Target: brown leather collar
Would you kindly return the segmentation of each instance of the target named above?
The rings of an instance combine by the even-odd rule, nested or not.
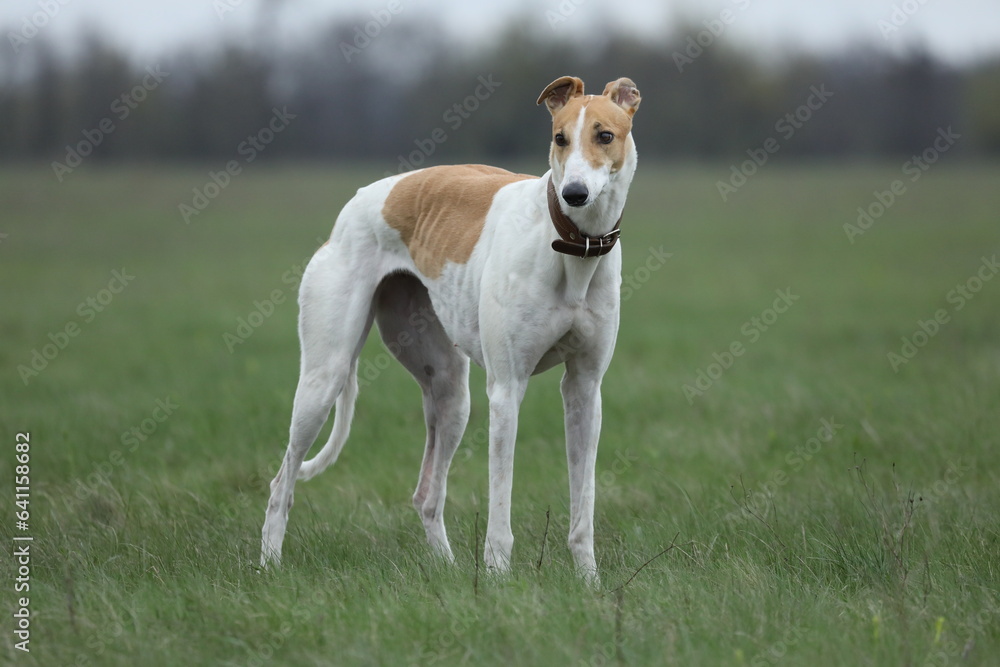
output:
[[[611,251],[620,235],[621,216],[611,231],[603,236],[590,236],[582,232],[574,222],[561,211],[553,182],[551,176],[548,182],[547,193],[548,206],[550,217],[555,228],[561,238],[552,242],[552,248],[558,252],[583,258],[601,256]]]

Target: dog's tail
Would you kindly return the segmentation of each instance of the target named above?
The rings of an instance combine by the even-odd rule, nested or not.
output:
[[[356,366],[352,366],[345,388],[336,400],[334,422],[329,439],[317,455],[303,463],[300,468],[297,479],[302,480],[309,480],[322,472],[336,461],[348,437],[354,413],[355,405],[358,394],[358,387]]]

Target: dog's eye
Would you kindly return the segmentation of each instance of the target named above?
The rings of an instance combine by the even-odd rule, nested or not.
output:
[[[566,146],[568,143],[565,137],[562,133],[557,133],[554,138],[555,144],[561,147]]]
[[[613,133],[607,131],[603,131],[598,134],[598,139],[600,143],[605,144],[609,144],[613,141],[614,137]]]

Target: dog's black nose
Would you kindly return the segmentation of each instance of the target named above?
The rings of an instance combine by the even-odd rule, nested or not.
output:
[[[584,205],[588,199],[589,193],[585,185],[580,182],[574,182],[566,185],[562,191],[562,197],[569,206],[577,207]]]

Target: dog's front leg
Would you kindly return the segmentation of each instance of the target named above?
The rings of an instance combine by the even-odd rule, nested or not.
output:
[[[489,444],[489,513],[484,555],[485,563],[489,569],[500,572],[509,571],[513,537],[510,518],[513,470],[513,459],[517,428],[519,407],[527,385],[527,380],[507,379],[500,380],[488,376],[488,394],[490,407]]]
[[[567,455],[570,486],[570,527],[568,543],[580,574],[593,584],[599,583],[594,552],[594,531],[593,522],[595,495],[595,470],[597,449],[602,417],[600,388],[601,380],[600,374],[582,370],[571,360],[568,364],[561,385],[564,407]]]

